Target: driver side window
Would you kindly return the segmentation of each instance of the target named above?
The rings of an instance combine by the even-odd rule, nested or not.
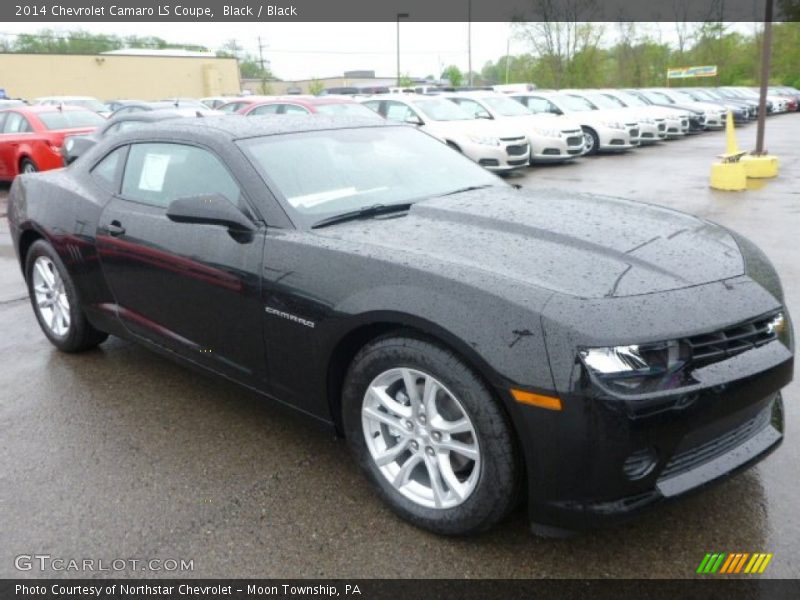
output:
[[[477,102],[473,100],[459,98],[455,100],[457,104],[474,118],[490,118],[489,113]]]
[[[196,196],[220,194],[241,210],[247,211],[239,186],[216,156],[204,149],[184,144],[166,143],[138,143],[130,147],[122,184],[122,197],[157,207],[166,208],[174,199]]]
[[[406,105],[402,103],[393,101],[386,101],[386,119],[391,121],[404,123],[407,119],[417,117],[412,110]]]

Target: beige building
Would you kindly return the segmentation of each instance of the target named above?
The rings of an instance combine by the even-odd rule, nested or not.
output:
[[[142,54],[109,54],[85,55],[34,54],[0,53],[0,88],[4,88],[9,97],[33,98],[54,95],[79,95],[92,96],[102,100],[125,99],[159,100],[174,97],[198,97],[239,94],[240,88],[238,63],[236,59],[207,56],[181,56]]]

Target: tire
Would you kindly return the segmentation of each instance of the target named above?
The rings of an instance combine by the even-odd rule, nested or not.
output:
[[[30,248],[25,259],[25,272],[29,295],[35,315],[44,334],[56,348],[65,352],[79,352],[95,347],[107,339],[108,334],[95,329],[87,320],[82,310],[76,288],[67,270],[57,253],[49,243],[43,240],[37,240]]]
[[[19,174],[25,174],[38,172],[38,168],[36,164],[30,158],[24,158],[20,163],[20,167]]]
[[[597,155],[599,148],[599,137],[595,131],[591,128],[587,127],[582,127],[584,134],[585,141],[587,146],[591,146],[585,151],[584,155]]]
[[[344,383],[342,402],[344,432],[354,456],[379,494],[399,516],[415,525],[438,534],[463,535],[484,531],[505,517],[518,504],[521,468],[514,436],[507,416],[485,385],[461,359],[449,350],[419,338],[394,335],[378,339],[364,347],[353,360]],[[393,408],[406,414],[408,418],[399,418],[377,399],[381,397],[374,391],[393,381],[385,390]],[[429,384],[436,390],[431,410],[421,410]],[[384,453],[397,456],[379,467],[375,457]],[[418,396],[412,400],[406,381],[413,381]],[[384,420],[372,418],[376,411],[389,417],[390,427]],[[467,459],[465,448],[474,456]],[[397,440],[392,446],[386,440]],[[460,450],[449,450],[453,444]],[[397,487],[391,480],[401,481]]]

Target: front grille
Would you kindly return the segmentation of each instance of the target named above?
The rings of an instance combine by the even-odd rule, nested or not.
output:
[[[513,145],[507,146],[506,150],[509,156],[517,156],[525,154],[528,150],[528,147],[525,143],[520,145]]]
[[[610,145],[625,145],[625,140],[621,139],[612,139],[610,143]]]
[[[560,155],[561,153],[559,149],[555,148],[546,148],[542,151],[542,155]]]
[[[665,131],[666,127],[666,124],[664,123],[659,123],[658,126],[658,131],[661,132]]]
[[[693,468],[724,454],[743,443],[761,430],[771,420],[771,410],[767,409],[762,411],[755,417],[733,429],[707,442],[676,453],[670,460],[660,475],[660,479],[664,479]]]
[[[568,146],[574,146],[581,145],[584,141],[584,140],[583,136],[573,136],[568,138],[567,137],[566,142]]]
[[[713,333],[697,335],[684,340],[691,349],[692,357],[692,364],[695,368],[725,359],[750,349],[759,347],[776,339],[777,335],[774,331],[769,329],[768,324],[776,315],[772,314]]]
[[[524,141],[526,137],[513,137],[509,138],[500,138],[501,142],[519,143]]]
[[[519,159],[515,160],[508,160],[507,162],[509,166],[523,166],[529,163],[527,159],[517,160]]]
[[[639,136],[639,130],[637,129],[631,129],[630,131],[629,129],[629,135],[632,137],[630,138],[635,138]]]
[[[686,120],[681,120],[681,125],[684,127],[688,126],[688,121]]]
[[[653,138],[654,136],[654,134],[649,132],[644,132],[646,133],[642,133],[641,137],[644,138]]]

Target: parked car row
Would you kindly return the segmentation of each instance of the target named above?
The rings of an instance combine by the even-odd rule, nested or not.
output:
[[[105,102],[86,96],[54,96],[37,98],[31,107],[18,99],[0,105],[0,179],[11,180],[19,173],[58,168],[73,161],[105,135],[159,120],[232,114],[248,117],[310,114],[381,119],[416,126],[491,171],[503,173],[538,164],[566,162],[587,155],[622,152],[704,131],[724,128],[727,112],[731,112],[737,125],[747,124],[758,116],[758,91],[747,87],[541,90],[517,85],[488,89],[473,89],[457,91],[423,90],[424,94],[409,90],[371,95],[273,96],[228,96],[197,99],[179,97],[157,101],[124,99]],[[770,87],[766,106],[768,115],[797,111],[800,104],[800,90],[783,86]]]

